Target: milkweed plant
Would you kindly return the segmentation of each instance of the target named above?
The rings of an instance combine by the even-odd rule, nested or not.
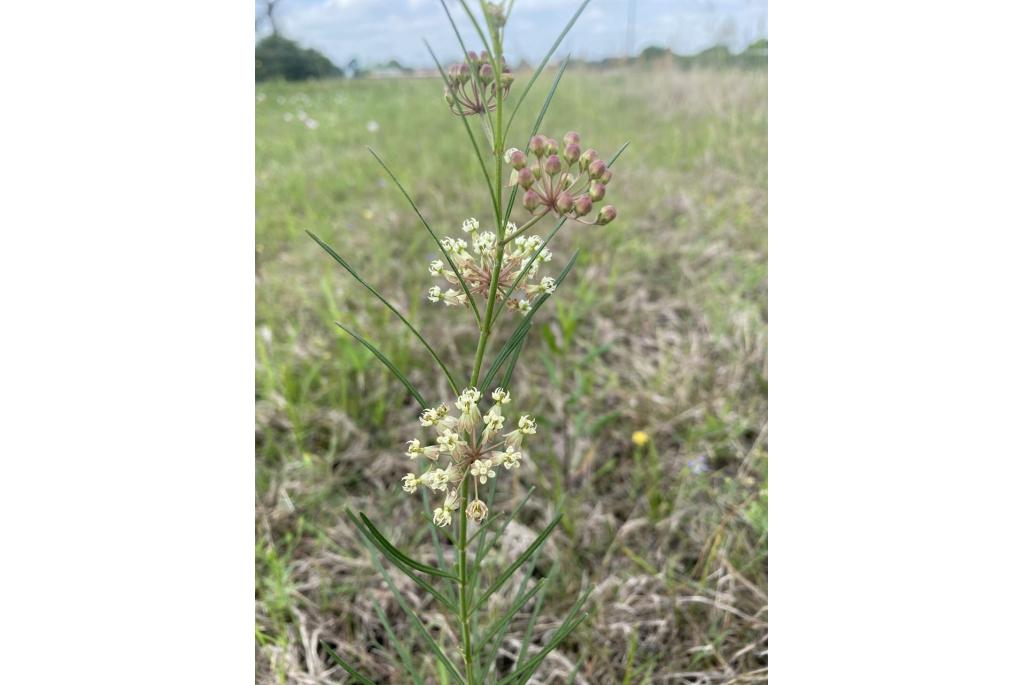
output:
[[[444,84],[443,101],[464,129],[488,192],[487,223],[469,217],[449,236],[440,237],[383,159],[370,149],[433,239],[441,256],[424,269],[435,282],[424,290],[428,301],[471,317],[479,331],[468,380],[458,378],[409,320],[332,248],[313,233],[309,234],[321,247],[403,322],[432,356],[451,394],[429,403],[402,372],[378,347],[341,323],[337,324],[382,361],[421,407],[418,426],[410,425],[405,451],[410,471],[395,485],[411,495],[419,493],[425,510],[424,525],[430,526],[436,566],[410,558],[363,513],[346,512],[370,552],[372,560],[415,630],[437,660],[439,681],[470,685],[524,685],[545,659],[587,616],[583,609],[590,591],[584,590],[542,647],[530,651],[533,629],[542,604],[547,578],[530,584],[538,551],[560,523],[560,511],[516,559],[492,573],[483,573],[483,560],[530,497],[532,488],[513,510],[495,502],[499,484],[528,459],[527,446],[537,431],[537,420],[516,404],[508,388],[533,317],[572,269],[578,250],[556,276],[546,272],[554,257],[547,245],[566,223],[600,227],[616,219],[616,208],[603,202],[612,178],[611,166],[627,145],[606,161],[575,132],[565,133],[560,140],[539,133],[543,120],[569,59],[556,74],[523,150],[507,144],[510,127],[524,100],[552,56],[590,0],[583,1],[518,95],[503,53],[505,25],[515,0],[480,2],[478,13],[460,0],[480,42],[480,51],[469,50],[446,5],[440,1],[462,50],[464,60],[445,69],[424,40]],[[409,578],[450,614],[458,644],[446,649],[431,634],[415,610],[397,589],[382,558]],[[520,641],[519,653],[508,673],[498,673],[496,658],[516,614],[535,598],[533,612]],[[411,682],[422,685],[426,678],[412,660],[410,646],[399,640],[380,607],[375,606]],[[528,564],[516,591],[503,603],[505,611],[485,628],[485,608],[523,565]],[[483,367],[504,313],[520,318],[513,331]],[[324,642],[325,652],[358,683],[373,683]],[[529,232],[547,218],[554,224],[545,237]],[[526,217],[519,225],[511,221],[517,198]]]

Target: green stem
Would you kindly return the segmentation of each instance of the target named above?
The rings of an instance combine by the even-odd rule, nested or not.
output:
[[[469,605],[469,575],[467,571],[466,551],[467,547],[467,518],[468,492],[469,478],[464,478],[460,494],[459,523],[458,560],[459,572],[459,604],[465,672],[467,685],[474,685],[475,681],[472,663],[472,648],[470,622],[471,611]]]
[[[502,242],[506,244],[522,234],[549,213],[550,209],[545,209],[542,213],[532,218],[523,225],[519,227],[516,232],[506,237]]]

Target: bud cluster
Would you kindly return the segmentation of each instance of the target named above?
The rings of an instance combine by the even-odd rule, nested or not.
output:
[[[458,286],[460,275],[472,295],[488,296],[497,258],[498,237],[493,231],[480,231],[480,224],[474,217],[464,220],[462,228],[470,240],[446,237],[440,241],[459,271],[458,276],[442,259],[432,261],[428,269],[432,276],[444,278],[451,286]],[[533,283],[542,262],[549,262],[553,255],[543,244],[543,240],[539,235],[517,236],[506,245],[498,277],[497,299],[505,301],[507,307],[525,314],[530,311],[533,297],[541,293],[552,294],[555,289],[555,280],[547,275],[537,283]],[[466,293],[457,287],[453,287],[444,292],[436,285],[428,290],[428,299],[432,302],[444,302],[447,306],[467,305]],[[514,235],[518,229],[514,223],[508,223],[505,235]],[[538,254],[527,271],[523,273],[534,254]]]
[[[594,203],[603,200],[613,174],[594,149],[581,150],[579,133],[567,132],[561,146],[552,138],[537,134],[531,138],[526,152],[514,148],[506,151],[505,159],[514,169],[508,185],[518,185],[523,191],[523,205],[532,213],[551,211],[584,224],[606,225],[616,218],[617,213],[613,205],[603,205],[592,220],[584,219],[593,211]]]
[[[458,418],[452,415],[447,404],[425,410],[420,417],[421,426],[434,429],[437,437],[434,445],[423,445],[419,439],[408,441],[406,455],[411,459],[424,459],[429,462],[427,470],[419,475],[409,472],[403,479],[403,490],[414,494],[419,487],[425,487],[445,497],[440,506],[434,509],[434,523],[440,527],[450,524],[452,513],[460,507],[458,491],[467,475],[473,480],[474,500],[467,505],[467,515],[478,524],[487,516],[487,507],[478,497],[478,486],[497,476],[499,467],[509,470],[520,467],[523,456],[521,450],[525,436],[536,434],[536,423],[529,415],[520,416],[513,430],[502,433],[506,419],[501,407],[511,401],[510,393],[499,387],[491,395],[492,407],[482,416],[479,407],[481,393],[475,388],[466,388],[454,403],[460,414]],[[444,455],[448,462],[442,469],[437,465]]]
[[[479,114],[496,109],[498,88],[502,88],[502,97],[506,98],[514,78],[503,57],[500,74],[495,74],[495,70],[486,51],[478,55],[473,51],[468,51],[468,61],[450,66],[448,72],[448,83],[444,91],[444,97],[453,114],[462,114]]]

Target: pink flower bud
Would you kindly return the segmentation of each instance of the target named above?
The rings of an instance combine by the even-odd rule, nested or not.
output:
[[[593,178],[598,179],[603,175],[606,170],[605,164],[601,159],[596,159],[589,164],[588,171],[589,175]]]
[[[571,194],[565,191],[563,191],[557,196],[555,206],[556,209],[559,214],[565,214],[573,208],[573,198]]]
[[[478,61],[478,56],[475,52],[471,50],[466,53],[468,62],[472,64]]]
[[[485,63],[480,67],[479,74],[482,83],[486,85],[493,81],[494,73],[493,67],[489,63]]]
[[[606,168],[604,172],[599,179],[602,184],[607,185],[610,181],[612,177],[612,172]]]
[[[544,169],[547,174],[553,176],[561,172],[561,162],[559,158],[556,154],[553,154],[548,157],[545,163]]]
[[[574,204],[575,212],[577,216],[584,216],[590,212],[592,208],[592,201],[588,195],[582,195],[577,198]]]
[[[535,178],[529,169],[524,167],[518,170],[518,182],[520,186],[525,189],[529,189],[533,185]]]
[[[546,154],[551,155],[557,155],[559,148],[558,144],[556,140],[552,138],[546,138],[546,146],[545,150]]]
[[[604,198],[606,190],[603,184],[596,182],[591,182],[589,189],[589,195],[593,201],[599,201]]]
[[[545,153],[546,141],[544,137],[539,135],[535,135],[530,140],[528,147],[529,151],[538,157],[542,156]]]
[[[565,134],[563,138],[563,144],[567,147],[571,145],[579,146],[580,142],[580,138],[579,134],[573,131],[570,131]]]
[[[616,209],[611,205],[604,205],[599,212],[597,220],[597,225],[606,225],[615,219],[617,215]]]
[[[579,161],[581,170],[586,168],[590,165],[592,161],[598,158],[598,154],[596,150],[592,149],[588,149],[581,155]]]
[[[517,149],[512,152],[509,157],[509,162],[514,169],[521,170],[527,165],[527,157],[523,152]]]
[[[531,189],[526,191],[523,197],[523,206],[531,212],[539,206],[541,198],[534,190]]]
[[[570,165],[576,163],[579,159],[581,152],[578,144],[571,143],[565,146],[564,155],[566,160]]]
[[[539,161],[535,161],[530,167],[530,170],[535,179],[540,179],[543,173],[540,165]]]

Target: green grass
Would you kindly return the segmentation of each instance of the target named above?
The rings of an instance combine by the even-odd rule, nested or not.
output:
[[[619,218],[607,227],[566,226],[551,244],[556,257],[541,273],[555,275],[575,248],[582,249],[575,268],[536,319],[512,385],[517,406],[537,416],[541,427],[518,478],[502,479],[493,510],[507,508],[532,484],[538,489],[511,532],[529,540],[550,517],[554,502],[564,498],[566,517],[537,567],[553,576],[533,639],[557,624],[585,581],[596,583],[589,619],[546,660],[539,674],[569,673],[580,660],[576,683],[660,683],[673,673],[703,672],[712,683],[767,680],[767,75],[762,71],[620,71],[601,73],[569,71],[565,75],[541,131],[557,138],[571,128],[606,157],[628,140],[606,199],[619,209]],[[257,310],[257,651],[260,682],[308,682],[331,669],[318,639],[380,682],[404,682],[374,600],[400,635],[410,633],[404,616],[380,581],[342,513],[345,505],[366,512],[424,560],[433,556],[418,499],[402,494],[397,483],[407,467],[401,444],[415,427],[416,406],[375,357],[332,324],[337,319],[371,340],[401,368],[430,403],[449,397],[443,377],[406,327],[304,234],[308,228],[329,243],[422,331],[458,379],[469,374],[475,330],[466,314],[427,303],[427,265],[437,248],[365,146],[370,145],[388,162],[438,232],[457,235],[463,218],[475,215],[488,228],[488,200],[461,123],[444,108],[438,79],[259,85],[256,104]],[[521,148],[554,71],[540,78],[512,129]],[[401,589],[422,605],[423,621],[454,646],[443,618],[414,586]],[[411,654],[430,683],[436,681],[433,659],[422,646]],[[517,323],[506,316],[484,366]],[[498,667],[507,669],[519,645],[508,639]],[[510,637],[520,636],[530,616],[530,603],[515,621]],[[637,450],[629,436],[642,428],[654,443]],[[686,464],[703,455],[711,471],[693,474]],[[310,129],[297,118],[300,109],[319,123]]]

